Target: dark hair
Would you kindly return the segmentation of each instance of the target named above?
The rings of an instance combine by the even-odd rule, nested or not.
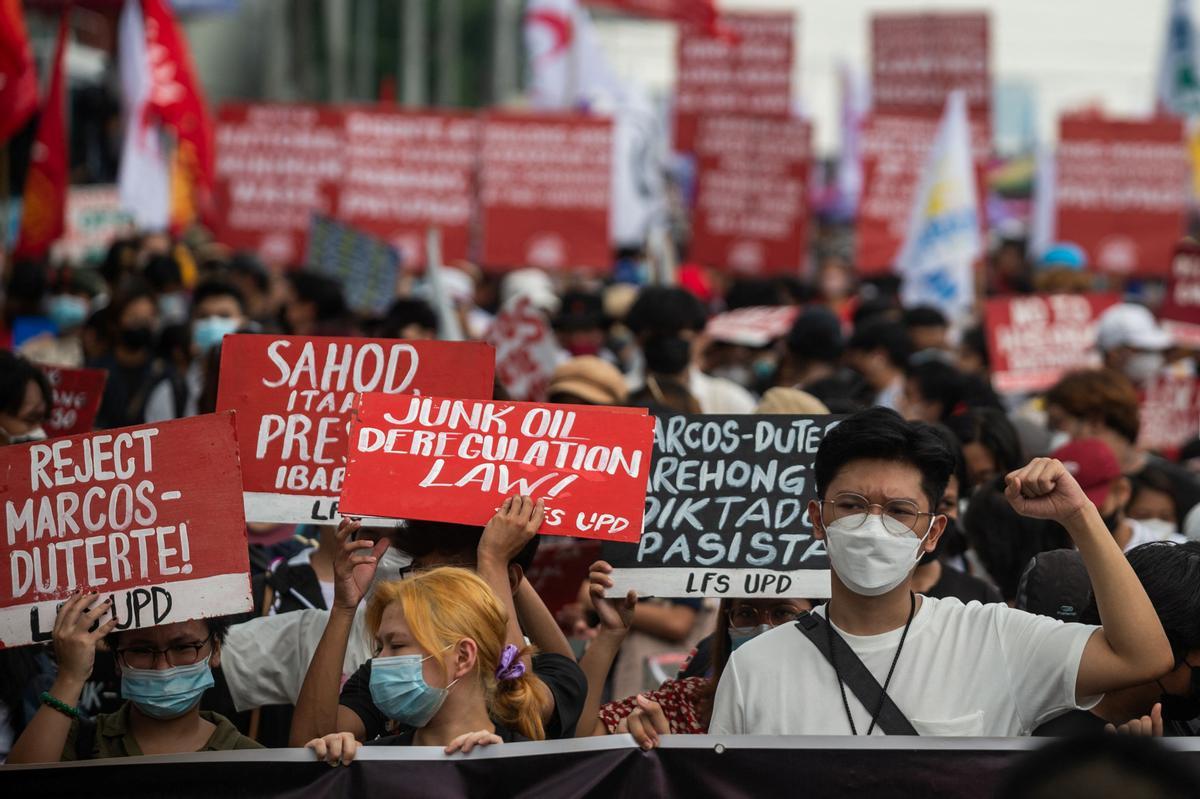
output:
[[[396,529],[392,534],[392,543],[400,550],[414,557],[422,557],[434,554],[453,556],[474,563],[477,549],[483,533],[483,526],[419,520],[407,520],[404,526]],[[535,534],[530,541],[510,562],[519,565],[525,573],[531,569],[541,536]]]
[[[900,311],[895,298],[890,295],[876,295],[862,299],[853,313],[851,322],[857,328],[874,321],[880,321],[897,322],[900,315]]]
[[[872,406],[875,393],[861,376],[849,369],[840,369],[833,375],[813,381],[804,385],[803,390],[811,394],[822,402],[834,414],[850,414],[864,410]]]
[[[845,343],[839,319],[830,311],[822,307],[813,307],[807,309],[797,317],[786,339],[787,348],[792,357],[802,363],[837,363],[841,358]]]
[[[824,499],[829,485],[846,465],[859,460],[881,460],[911,465],[921,474],[921,487],[929,502],[930,510],[935,511],[955,467],[954,454],[928,426],[908,423],[897,412],[884,408],[873,408],[855,414],[844,420],[827,435],[821,443],[816,456],[814,470],[818,498]]]
[[[30,381],[36,384],[43,397],[47,414],[53,405],[53,397],[51,387],[47,378],[41,370],[26,358],[10,351],[4,350],[0,352],[0,412],[17,417],[24,402],[27,387]]]
[[[155,308],[157,314],[157,304],[155,296],[152,291],[143,284],[138,284],[129,287],[119,295],[115,296],[107,308],[111,308],[111,314],[109,318],[112,329],[118,329],[121,323],[121,319],[129,307],[135,303],[142,300],[150,302]]]
[[[958,479],[959,492],[965,496],[967,485],[967,473],[965,459],[962,452],[962,445],[952,431],[942,423],[937,424],[921,425],[937,436],[952,455],[954,460],[954,469],[952,474]]]
[[[250,279],[258,291],[265,293],[270,289],[270,278],[266,270],[256,256],[251,253],[243,252],[236,252],[230,260],[227,269],[231,275],[245,276]]]
[[[1170,498],[1177,520],[1182,523],[1183,514],[1181,513],[1175,487],[1170,476],[1161,468],[1150,462],[1139,472],[1130,476],[1130,481],[1132,490],[1128,504],[1132,505],[1139,493],[1144,490],[1153,490],[1167,494]]]
[[[1068,415],[1087,420],[1098,421],[1132,443],[1137,441],[1139,429],[1139,402],[1136,390],[1130,381],[1121,373],[1111,369],[1078,370],[1066,375],[1045,394],[1045,405],[1059,405]]]
[[[1195,458],[1200,457],[1200,438],[1192,438],[1179,449],[1177,462],[1182,463]]]
[[[982,364],[985,369],[990,369],[990,358],[987,343],[985,329],[981,326],[975,326],[964,331],[961,338],[961,344],[963,348],[970,351],[979,357]]]
[[[233,621],[228,615],[198,619],[206,624],[212,640],[217,644],[223,644]],[[115,653],[118,648],[118,641],[121,634],[130,630],[118,630],[105,635],[105,642],[111,652]]]
[[[299,302],[310,302],[315,304],[317,321],[335,321],[346,315],[347,308],[341,286],[338,282],[326,276],[302,270],[289,272],[287,278],[295,292]]]
[[[940,405],[940,415],[943,419],[957,412],[965,410],[966,382],[963,374],[955,367],[938,359],[931,359],[915,364],[910,364],[906,371],[907,378],[917,389],[923,400]]]
[[[380,336],[386,338],[401,338],[401,332],[407,327],[414,324],[429,330],[438,331],[438,321],[437,314],[429,304],[423,300],[408,298],[401,298],[394,301],[381,321],[378,330]]]
[[[685,330],[701,331],[707,322],[707,314],[700,300],[684,289],[652,286],[642,288],[624,320],[627,327],[636,334],[646,333],[659,335],[674,336]]]
[[[1167,636],[1177,663],[1181,663],[1189,652],[1200,648],[1200,542],[1191,541],[1184,543],[1157,541],[1138,546],[1127,553],[1127,558],[1151,602]],[[1081,619],[1084,623],[1096,624],[1100,623],[1098,610],[1094,601]]]
[[[902,318],[902,324],[907,329],[918,327],[948,327],[948,321],[945,315],[937,308],[930,306],[915,306],[904,311]]]
[[[230,297],[238,304],[240,312],[244,314],[246,310],[244,295],[234,284],[214,279],[200,283],[195,289],[192,296],[191,305],[193,313],[200,303],[210,298],[217,297]]]
[[[172,255],[153,255],[147,262],[143,270],[143,276],[146,281],[155,291],[160,292],[182,286],[182,272],[179,264]]]
[[[872,319],[857,327],[846,345],[846,349],[851,351],[872,352],[882,349],[893,366],[898,369],[905,369],[912,352],[912,344],[907,330],[901,324],[883,319]]]
[[[1004,474],[1019,468],[1026,463],[1017,431],[1008,417],[1003,411],[995,408],[984,407],[970,409],[951,416],[944,422],[947,428],[955,435],[962,446],[972,443],[978,443],[990,452],[996,461],[997,467]]]
[[[742,278],[736,281],[729,287],[725,294],[725,306],[728,311],[746,307],[769,306],[779,306],[785,304],[785,299],[779,283],[775,280]]]

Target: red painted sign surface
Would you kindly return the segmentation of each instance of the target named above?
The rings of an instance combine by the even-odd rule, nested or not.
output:
[[[872,48],[872,104],[878,112],[941,114],[949,91],[960,90],[965,91],[970,118],[986,121],[989,117],[991,94],[989,18],[986,13],[886,13],[873,15],[871,22]]]
[[[50,438],[91,432],[101,402],[107,373],[100,369],[77,369],[40,365],[52,388],[53,404],[42,427]]]

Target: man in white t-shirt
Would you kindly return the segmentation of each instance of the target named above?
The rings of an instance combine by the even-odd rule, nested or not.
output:
[[[1068,530],[1087,566],[1101,615],[1102,627],[1063,623],[999,605],[915,596],[910,590],[912,572],[922,552],[934,550],[946,520],[933,512],[954,466],[952,455],[929,427],[906,423],[893,411],[877,408],[849,417],[822,441],[814,467],[818,498],[808,507],[816,538],[825,540],[832,567],[832,599],[816,613],[827,618],[920,735],[1025,736],[1041,723],[1071,709],[1091,707],[1108,691],[1156,679],[1173,668],[1172,652],[1152,604],[1097,511],[1059,461],[1040,458],[1008,476],[1006,496],[1019,514],[1056,520]],[[710,730],[712,734],[775,734],[798,735],[881,734],[877,707],[865,708],[846,681],[847,665],[835,669],[797,625],[784,625],[757,637],[734,652],[719,682]]]

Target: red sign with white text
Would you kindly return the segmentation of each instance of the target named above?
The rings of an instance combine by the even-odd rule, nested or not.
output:
[[[1185,239],[1176,246],[1167,283],[1166,294],[1158,314],[1163,325],[1172,335],[1178,344],[1200,349],[1200,243],[1192,239]]]
[[[1165,276],[1170,268],[1173,248],[1185,230],[1185,212],[1191,172],[1184,143],[1182,121],[1174,118],[1160,118],[1147,121],[1105,118],[1093,113],[1061,116],[1059,142],[1056,158],[1056,238],[1077,243],[1087,252],[1091,266],[1100,271],[1122,275]]]
[[[1100,294],[1096,295],[1064,295],[1005,297],[988,299],[985,309],[987,343],[994,387],[1001,393],[1018,393],[1042,390],[1051,386],[1065,373],[1072,370],[1099,366],[1099,356],[1096,351],[1096,320],[1108,308],[1118,302],[1118,295]]]
[[[741,116],[701,116],[695,139],[698,173],[697,192],[690,255],[701,263],[752,276],[798,272],[806,256],[811,128],[808,123],[797,119]]]
[[[520,297],[498,313],[488,333],[487,342],[496,348],[496,378],[511,400],[540,402],[546,400],[546,391],[556,366],[564,357],[545,314],[533,305],[528,297]]]
[[[613,126],[610,119],[558,114],[494,114],[484,117],[479,179],[483,234],[482,259],[486,267],[497,270],[534,266],[550,270],[572,267],[607,268],[611,262],[609,221],[612,175]]]
[[[1139,409],[1139,427],[1138,446],[1144,449],[1163,453],[1173,458],[1177,449],[1200,433],[1200,381],[1193,376],[1164,373],[1153,380],[1142,393]]]
[[[484,526],[508,496],[522,495],[545,500],[546,518],[539,532],[634,543],[640,539],[655,419],[641,410],[402,396],[363,394],[350,430],[351,445],[340,503],[344,514],[374,517],[418,519]]]
[[[722,13],[719,25],[731,35],[717,37],[704,25],[680,25],[676,54],[677,71],[674,110],[674,148],[681,152],[694,152],[700,115],[717,114],[785,117],[791,114],[791,86],[794,58],[795,17],[792,13]]]
[[[949,91],[962,90],[966,92],[969,117],[986,123],[989,118],[991,96],[989,18],[986,13],[886,13],[873,15],[871,20],[872,68],[872,105],[877,112],[887,113],[941,115]]]
[[[319,212],[384,240],[401,251],[406,265],[423,265],[425,230],[432,225],[441,231],[444,258],[450,261],[466,258],[473,205],[479,122],[472,114],[344,106],[235,104],[223,106],[218,114],[215,206],[217,239],[233,247],[255,250],[270,263],[292,265],[303,260],[311,215]]]
[[[241,502],[241,480],[233,414],[216,414],[0,448],[0,479],[6,524],[0,550],[0,648],[49,641],[58,607],[72,592],[90,588],[113,600],[118,629],[130,629],[249,611],[251,603],[247,541]]]
[[[290,523],[325,522],[337,519],[337,499],[345,475],[346,433],[357,394],[367,392],[438,394],[486,400],[492,394],[494,353],[487,344],[364,338],[305,337],[244,334],[228,336],[223,341],[217,409],[237,411],[238,439],[242,457],[245,510],[247,521]]]
[[[44,430],[50,438],[80,434],[91,431],[102,399],[107,373],[101,369],[78,369],[39,365],[51,385],[53,404],[43,425]]]

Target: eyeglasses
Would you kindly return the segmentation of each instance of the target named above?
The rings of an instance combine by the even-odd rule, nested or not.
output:
[[[143,646],[126,648],[117,650],[117,655],[122,665],[130,668],[147,670],[155,668],[160,655],[164,657],[168,665],[173,667],[193,665],[201,660],[201,653],[212,641],[211,633],[206,639],[197,643],[182,643],[174,644],[164,649]]]
[[[860,495],[851,493],[842,493],[829,500],[821,500],[822,519],[825,523],[843,521],[851,530],[862,526],[873,509],[877,509],[881,515],[884,528],[887,532],[899,536],[917,532],[922,517],[929,517],[930,525],[935,514],[921,511],[915,503],[907,500],[892,500],[883,505],[872,503],[866,498]]]
[[[766,623],[773,628],[795,621],[802,612],[792,605],[776,605],[766,610],[764,619],[764,612],[750,605],[743,605],[729,611],[728,615],[731,626],[741,628],[756,627]]]

